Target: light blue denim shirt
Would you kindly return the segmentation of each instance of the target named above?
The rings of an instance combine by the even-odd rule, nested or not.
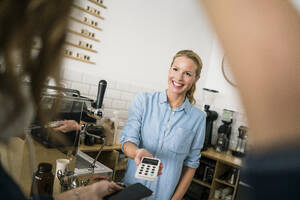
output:
[[[187,97],[182,106],[174,110],[170,108],[167,99],[166,91],[162,92],[148,93],[143,93],[136,96],[131,103],[129,113],[128,121],[123,129],[120,141],[123,149],[123,144],[128,141],[134,143],[140,148],[144,148],[155,157],[160,159],[163,165],[162,175],[158,177],[156,181],[148,181],[135,178],[135,173],[137,168],[134,160],[128,159],[127,170],[123,181],[128,184],[139,182],[151,189],[155,193],[148,199],[163,200],[167,200],[171,198],[179,181],[181,175],[182,167],[187,166],[193,168],[198,168],[200,156],[200,151],[203,145],[205,134],[206,117],[205,113],[190,104]]]

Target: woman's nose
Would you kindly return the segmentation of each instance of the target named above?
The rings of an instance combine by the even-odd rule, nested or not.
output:
[[[179,80],[183,80],[183,73],[179,72],[176,74],[176,78]]]

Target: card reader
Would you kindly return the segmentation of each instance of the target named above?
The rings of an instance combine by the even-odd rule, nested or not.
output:
[[[143,179],[151,181],[155,181],[157,177],[159,171],[160,161],[160,160],[156,158],[144,157],[143,157],[140,164],[139,165],[136,172],[135,177],[139,179]]]

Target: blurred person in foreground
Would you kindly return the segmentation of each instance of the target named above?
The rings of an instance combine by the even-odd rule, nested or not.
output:
[[[8,0],[4,0],[0,2],[0,58],[2,62],[0,68],[0,103],[1,107],[0,118],[0,141],[4,143],[10,138],[14,136],[18,136],[24,134],[24,128],[27,128],[36,110],[39,111],[39,104],[42,87],[45,84],[48,77],[52,77],[59,85],[59,78],[61,50],[64,43],[66,34],[67,20],[72,3],[70,0],[26,0],[22,1]],[[64,199],[76,200],[93,199],[101,199],[105,196],[121,189],[119,186],[112,182],[106,181],[101,181],[85,187],[81,187],[59,194],[53,197],[49,196],[39,197],[39,199],[53,199],[57,200]],[[0,191],[2,199],[18,200],[25,199],[25,197],[18,186],[0,165]],[[41,40],[41,47],[37,54],[31,53],[35,38]],[[29,81],[28,87],[23,87],[25,79]],[[19,68],[15,67],[18,63]]]
[[[251,138],[253,146],[251,153],[247,158],[244,167],[244,176],[255,189],[250,199],[299,199],[300,193],[297,182],[300,178],[300,18],[299,14],[290,1],[274,0],[228,0],[224,1],[214,0],[203,0],[207,12],[217,33],[222,46],[227,56],[237,83],[251,129]]]

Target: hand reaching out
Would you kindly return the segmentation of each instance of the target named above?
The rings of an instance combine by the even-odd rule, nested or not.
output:
[[[122,189],[124,189],[115,183],[116,182],[111,182],[104,180],[106,181],[103,181],[97,182],[91,185],[90,184],[91,190],[91,192],[95,194],[102,199],[104,197],[108,195],[118,191]]]
[[[137,149],[136,151],[136,155],[134,159],[135,162],[137,166],[140,164],[142,157],[148,157],[153,158],[153,155],[147,151],[148,150],[141,148],[143,149]],[[161,175],[162,173],[163,165],[164,164],[160,163],[158,175]]]
[[[79,124],[74,120],[63,120],[61,121],[57,121],[56,124],[58,127],[53,130],[64,132],[62,133],[64,133],[72,131],[80,130],[80,124]]]
[[[63,200],[68,199],[73,200],[71,199],[90,200],[101,200],[106,196],[123,189],[122,187],[111,181],[103,180],[84,187],[75,188],[75,189],[64,192],[55,196],[54,197],[55,200]]]

